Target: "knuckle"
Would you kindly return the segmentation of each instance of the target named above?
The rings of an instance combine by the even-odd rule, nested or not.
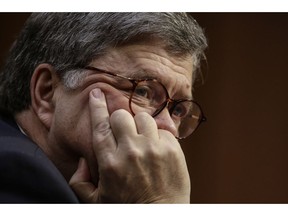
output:
[[[161,143],[160,143],[153,139],[145,139],[145,143],[144,145],[146,146],[144,154],[145,154],[145,157],[150,159],[151,160],[157,160],[162,158],[166,156],[162,154],[163,152]]]
[[[159,136],[161,145],[164,145],[165,147],[165,152],[170,155],[178,155],[183,152],[182,151],[180,144],[177,140],[169,131],[163,130],[159,130]]]
[[[119,119],[117,118],[122,118],[128,115],[130,115],[130,114],[127,110],[123,109],[117,109],[119,110],[115,110],[111,115],[112,120],[114,118]]]
[[[129,148],[131,149],[127,150],[127,153],[126,151],[128,161],[132,162],[136,162],[140,161],[144,158],[144,154],[143,151],[140,150],[136,148]]]
[[[130,113],[124,109],[119,109],[117,110],[116,110],[111,114],[110,119],[110,123],[113,124],[117,124],[121,123],[120,124],[126,121],[128,120],[126,119],[132,118]]]
[[[150,148],[147,154],[147,156],[151,161],[154,160],[152,161],[163,160],[165,158],[165,154],[164,154],[159,151],[158,151],[154,148]]]
[[[137,113],[134,118],[138,120],[146,120],[150,118],[152,119],[152,116],[146,112],[139,112],[141,113]]]
[[[118,162],[117,164],[114,160],[110,160],[108,158],[104,164],[101,164],[100,171],[101,173],[110,174],[107,176],[111,176],[111,174],[117,174],[119,169],[118,166]]]
[[[95,125],[94,124],[93,131],[93,140],[97,142],[103,142],[111,137],[112,132],[110,126],[109,122],[107,121],[102,121],[104,122],[100,122]]]
[[[174,143],[176,141],[177,143],[177,140],[173,134],[168,130],[163,129],[159,129],[158,132],[159,136],[163,139],[169,140],[169,141]]]
[[[108,117],[102,120],[103,121],[98,122],[93,125],[93,130],[98,132],[102,132],[101,133],[103,132],[105,133],[105,132],[110,130],[110,126],[109,122]]]
[[[175,142],[168,141],[168,143],[166,147],[167,152],[169,152],[173,154],[179,154],[179,152],[182,152],[181,148],[179,143]]]

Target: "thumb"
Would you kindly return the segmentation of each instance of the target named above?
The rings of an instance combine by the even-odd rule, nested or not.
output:
[[[69,182],[70,187],[71,187],[78,197],[82,202],[93,203],[97,202],[98,198],[98,191],[96,187],[91,181],[90,178],[91,180],[90,172],[88,167],[87,162],[84,158],[80,158],[77,170],[76,171],[71,178]]]

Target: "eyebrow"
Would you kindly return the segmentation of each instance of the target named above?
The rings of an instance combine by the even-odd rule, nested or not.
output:
[[[122,71],[113,71],[104,69],[97,67],[91,66],[87,66],[86,69],[94,71],[97,70],[100,72],[103,72],[108,74],[115,75],[121,77],[135,80],[154,79],[158,81],[159,83],[159,77],[156,76],[156,74],[151,75],[151,74],[144,70],[140,70],[136,72],[137,71],[132,72]]]
[[[153,73],[152,71],[142,70],[135,71],[133,72],[121,71],[108,71],[101,68],[96,67],[92,66],[93,67],[96,69],[100,70],[98,71],[103,71],[109,74],[110,73],[116,75],[122,76],[122,77],[136,80],[147,79],[154,79],[161,83],[165,86],[165,87],[168,92],[167,86],[163,84],[163,81],[157,77],[156,72]],[[191,95],[181,98],[178,99],[194,99],[192,90],[191,92]],[[170,97],[171,96],[169,92],[168,91]],[[87,68],[89,69],[89,65]]]
[[[152,71],[142,70],[137,72],[133,75],[137,75],[135,76],[131,76],[132,79],[154,79],[163,84],[168,92],[169,96],[171,96],[166,85],[162,82],[164,81],[158,78],[160,77],[157,77],[156,72],[153,73]],[[193,91],[191,91],[189,95],[185,94],[186,96],[187,97],[179,98],[180,99],[190,99],[194,100],[194,98]],[[181,92],[180,94],[182,95]],[[140,77],[139,75],[140,73]]]
[[[157,79],[155,80],[160,81],[159,78],[160,77],[155,76],[157,75],[153,73],[153,72],[145,70],[137,70],[139,71],[130,72],[124,75],[127,76],[130,78],[135,79]],[[121,74],[123,73],[118,73]]]

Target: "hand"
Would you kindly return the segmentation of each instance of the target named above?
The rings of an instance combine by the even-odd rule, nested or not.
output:
[[[89,168],[84,158],[80,159],[78,169],[72,177],[70,181],[71,186],[82,202],[110,203],[189,203],[190,197],[190,180],[184,155],[178,142],[170,132],[158,129],[155,121],[148,113],[139,113],[134,117],[128,112],[122,109],[114,111],[109,118],[104,94],[99,89],[95,89],[90,92],[90,105],[93,135],[93,147],[98,163],[99,180],[98,185],[94,185],[90,179]]]

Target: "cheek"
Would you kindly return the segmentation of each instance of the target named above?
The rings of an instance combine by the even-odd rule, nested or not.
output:
[[[70,152],[74,152],[74,154],[79,154],[83,156],[87,154],[87,152],[91,151],[92,145],[91,146],[92,141],[91,130],[90,116],[88,104],[84,105],[80,105],[79,101],[74,101],[72,98],[66,101],[64,100],[55,107],[55,113],[54,117],[53,126],[51,129],[51,133],[59,146],[63,149],[69,150]]]
[[[101,89],[105,95],[108,111],[110,115],[115,111],[119,109],[124,109],[131,113],[129,106],[129,94],[118,90],[110,86],[97,84],[99,85],[94,85],[87,88],[78,95],[68,96],[70,97],[64,97],[56,104],[53,125],[51,129],[54,137],[58,144],[65,148],[68,148],[74,152],[79,152],[83,156],[88,156],[90,154],[92,147],[92,137],[91,124],[89,104],[89,92],[94,88],[101,88]]]
[[[104,93],[108,110],[108,111],[110,115],[115,111],[119,109],[124,109],[131,113],[129,107],[129,101],[130,93],[117,89],[111,85],[104,83],[99,82],[85,88],[85,89],[81,94],[86,95],[82,97],[82,99],[81,103],[83,104],[87,103],[89,105],[89,92],[96,88],[100,88],[103,93]]]
[[[115,111],[119,109],[124,109],[131,113],[129,106],[129,94],[127,93],[122,92],[118,90],[111,91],[107,91],[104,89],[102,89],[102,90],[105,95],[108,111],[110,115]]]

